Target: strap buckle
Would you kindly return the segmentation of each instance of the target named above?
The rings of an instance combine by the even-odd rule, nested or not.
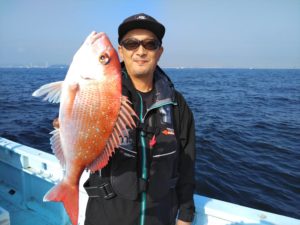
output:
[[[112,188],[110,183],[105,183],[100,186],[99,187],[103,194],[103,198],[107,200],[112,198],[116,196],[116,195]]]
[[[89,186],[89,182],[87,181],[84,185],[84,187],[89,197],[102,197],[107,200],[112,198],[116,196],[115,192],[114,192],[110,183],[111,182],[105,182],[101,184],[98,186]]]

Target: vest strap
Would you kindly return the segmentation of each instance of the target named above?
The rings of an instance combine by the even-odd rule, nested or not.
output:
[[[116,196],[115,192],[114,192],[112,187],[111,184],[107,178],[107,180],[102,178],[103,180],[103,181],[100,185],[94,186],[90,186],[89,181],[89,180],[86,181],[83,186],[85,189],[89,197],[93,198],[94,197],[101,197],[107,200],[112,198]]]
[[[83,186],[85,189],[87,193],[90,198],[101,197],[107,200],[114,198],[116,195],[108,178],[103,178],[98,177],[101,179],[101,184],[94,186],[90,186],[89,180],[86,181]],[[139,188],[139,193],[146,192],[147,192],[149,181],[141,178],[140,177],[138,186]],[[178,180],[178,176],[174,178],[170,179],[168,183],[169,189],[171,189],[175,188]]]

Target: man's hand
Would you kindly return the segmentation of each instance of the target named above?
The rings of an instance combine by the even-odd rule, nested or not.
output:
[[[59,128],[59,123],[58,118],[55,118],[52,123],[53,127],[57,129]]]
[[[189,222],[186,222],[181,220],[177,220],[177,221],[176,225],[190,225],[193,223]]]

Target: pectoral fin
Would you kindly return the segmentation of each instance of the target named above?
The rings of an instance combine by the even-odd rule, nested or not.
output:
[[[32,96],[36,97],[40,97],[46,95],[43,100],[47,100],[52,103],[58,103],[60,102],[60,98],[62,87],[63,81],[57,81],[59,82],[55,82],[47,84],[42,86],[34,92],[33,92]]]

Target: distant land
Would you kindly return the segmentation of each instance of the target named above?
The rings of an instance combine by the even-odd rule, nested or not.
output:
[[[68,68],[69,66],[70,65],[62,64],[53,64],[55,65],[51,65],[47,68]]]
[[[44,65],[36,65],[30,64],[28,65],[12,65],[0,66],[0,68],[60,68],[62,69],[70,67],[68,66],[70,65],[64,64],[60,64],[46,65],[48,64]]]
[[[185,66],[171,67],[165,66],[167,67],[161,66],[164,69],[243,69],[247,70],[248,69],[253,70],[251,69],[262,70],[275,70],[279,69],[279,70],[283,69],[292,70],[299,70],[300,68],[295,67],[293,68],[289,68],[279,67],[273,68],[265,67],[267,68],[259,67],[248,67],[250,68],[244,67],[193,67]],[[46,64],[42,65],[41,64],[33,65],[35,64],[20,65],[17,64],[13,65],[0,65],[0,68],[27,68],[25,69],[34,68],[51,68],[68,69],[70,65],[66,64],[54,64],[50,65]]]

